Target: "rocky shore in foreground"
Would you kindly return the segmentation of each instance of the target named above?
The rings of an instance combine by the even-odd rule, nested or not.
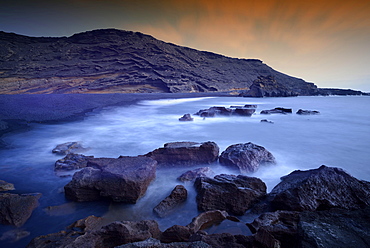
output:
[[[189,216],[189,225],[174,225],[161,231],[156,220],[123,221],[119,220],[107,224],[103,217],[89,216],[75,222],[59,232],[45,235],[34,238],[27,247],[257,247],[370,247],[370,182],[358,180],[339,168],[322,166],[318,168],[304,171],[297,170],[281,178],[281,182],[267,194],[265,182],[259,179],[242,174],[246,171],[254,171],[267,164],[274,167],[275,159],[272,154],[263,147],[250,143],[230,145],[221,155],[217,143],[209,141],[204,143],[186,142],[174,142],[141,156],[134,157],[102,158],[86,157],[86,161],[76,163],[81,165],[68,184],[64,187],[66,197],[72,201],[83,202],[87,201],[91,202],[104,200],[135,204],[147,191],[159,168],[176,168],[207,164],[210,166],[191,170],[178,177],[179,185],[152,210],[159,218],[171,218],[187,199],[187,188],[194,187],[197,193],[196,202],[199,212],[198,216]],[[2,223],[20,227],[29,217],[40,195],[32,194],[36,197],[30,204],[16,200],[21,196],[3,192],[2,197],[8,197],[8,201],[1,201],[0,215]],[[231,231],[218,234],[208,234],[207,230],[212,226],[220,224],[225,221],[237,223],[250,230],[250,235],[235,234]],[[235,174],[225,174],[213,175],[210,168],[217,160],[222,165],[233,169]],[[54,151],[63,152],[68,155],[73,154],[77,145],[72,142],[55,147]],[[19,222],[20,206],[31,206],[29,214]],[[247,213],[253,213],[256,217],[252,222],[244,223],[238,218]],[[70,168],[64,166],[63,170],[76,170],[75,164]],[[181,184],[184,180],[193,183]],[[19,220],[11,222],[5,220]]]

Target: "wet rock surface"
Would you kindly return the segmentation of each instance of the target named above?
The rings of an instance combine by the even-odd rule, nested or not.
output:
[[[198,115],[201,117],[205,117],[226,116],[236,115],[241,116],[250,116],[255,112],[256,108],[252,107],[256,105],[246,105],[244,106],[230,106],[230,108],[228,108],[221,106],[214,106],[207,109],[203,109],[198,111],[193,115]]]
[[[187,200],[188,193],[185,187],[181,185],[177,185],[171,192],[169,196],[168,196],[157,205],[153,210],[155,214],[162,218],[169,215],[178,207]]]
[[[86,150],[79,142],[65,142],[67,143],[60,144],[55,147],[51,152],[59,155],[66,155],[72,153],[77,153]]]
[[[0,193],[0,223],[6,225],[13,225],[17,227],[23,226],[25,222],[29,219],[33,211],[38,205],[38,201],[41,196],[41,193],[25,194],[20,194]]]
[[[296,113],[296,114],[303,115],[315,115],[320,114],[320,112],[315,110],[307,110],[299,109]]]
[[[267,150],[263,147],[250,142],[248,143],[240,144],[236,144],[229,146],[226,150],[222,152],[219,158],[220,164],[237,170],[241,173],[248,173],[257,171],[260,165],[268,163],[275,163],[275,159],[273,155]]]
[[[259,113],[262,114],[287,114],[292,113],[292,109],[288,108],[276,107],[276,108],[269,110],[263,110]]]
[[[54,170],[62,175],[64,175],[61,172],[69,171],[78,169],[85,168],[90,160],[94,158],[94,156],[86,156],[81,154],[69,153],[63,158],[56,161],[55,165]]]
[[[183,182],[192,181],[199,177],[213,177],[215,174],[211,169],[210,167],[203,167],[201,168],[200,168],[188,171],[184,173],[177,178],[178,180]]]
[[[110,199],[117,202],[135,203],[140,197],[144,195],[151,181],[155,178],[157,162],[152,159],[144,157],[121,157],[117,159],[109,158],[96,158],[89,161],[88,166],[80,171],[75,173],[70,183],[69,183],[64,187],[66,197],[75,201],[92,201],[106,199]]]
[[[6,182],[7,181],[1,180],[0,181],[0,192],[2,191],[6,191],[15,190],[14,184]]]
[[[306,210],[310,211],[331,209],[332,208],[355,209],[363,208],[370,205],[370,182],[359,180],[351,176],[341,169],[333,167],[328,167],[323,165],[320,168],[306,171],[295,171],[286,176],[282,177],[282,181],[278,185],[273,188],[268,197],[270,203],[273,209],[280,210],[302,211]]]
[[[193,121],[194,120],[191,116],[190,114],[184,114],[180,119],[179,117],[179,121]]]
[[[232,175],[221,174],[211,178],[202,177],[196,179],[194,185],[197,191],[197,196],[196,198],[198,209],[202,211],[215,210],[226,210],[229,214],[242,215],[258,200],[266,195],[266,185],[260,179],[241,175],[236,176]]]
[[[180,142],[166,143],[163,148],[159,148],[153,151],[148,153],[143,156],[149,157],[157,161],[159,166],[191,165],[204,164],[209,164],[215,162],[218,158],[219,153],[219,149],[218,145],[214,142],[207,142],[202,143],[192,142]]]

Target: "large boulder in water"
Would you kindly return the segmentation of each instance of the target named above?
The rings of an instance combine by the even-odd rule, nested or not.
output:
[[[140,197],[144,195],[151,181],[155,178],[157,162],[151,158],[143,157],[121,157],[117,159],[111,158],[96,158],[89,161],[87,167],[76,173],[74,175],[71,182],[64,187],[66,196],[68,198],[75,201],[93,201],[107,198],[117,202],[135,203]]]
[[[148,153],[143,156],[149,157],[157,161],[159,166],[187,165],[208,164],[215,162],[218,158],[219,153],[219,149],[218,145],[214,142],[209,141],[204,143],[190,142],[180,142],[166,143],[163,148],[159,148],[153,151]]]
[[[11,225],[18,227],[22,226],[29,218],[34,210],[38,205],[38,200],[41,196],[41,193],[23,194],[18,194],[0,193],[0,224]]]
[[[276,186],[275,186],[269,195],[268,199],[273,209],[304,211],[306,210],[311,211],[334,208],[351,209],[359,209],[370,205],[370,182],[359,180],[351,176],[341,169],[333,167],[328,167],[324,165],[317,169],[302,171],[298,170],[293,172],[288,175],[281,178],[283,180]]]
[[[249,142],[250,143],[239,144],[235,144],[228,147],[225,151],[220,154],[219,160],[220,164],[226,166],[239,170],[242,173],[247,173],[254,172],[258,169],[261,164],[268,163],[275,163],[275,159],[273,155],[267,150],[263,147]]]
[[[237,176],[233,175],[220,174],[213,178],[201,177],[196,179],[194,185],[197,191],[197,196],[196,198],[198,209],[202,211],[215,210],[224,210],[231,214],[239,215],[243,215],[247,209],[248,209],[258,200],[266,195],[266,186],[264,182],[257,178],[240,175]]]
[[[177,185],[171,192],[169,196],[168,196],[157,205],[153,210],[159,217],[164,217],[172,213],[173,210],[187,200],[187,192],[186,188],[182,185]]]

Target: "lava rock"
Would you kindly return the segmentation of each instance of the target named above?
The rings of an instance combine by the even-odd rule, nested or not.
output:
[[[7,181],[1,180],[0,181],[0,191],[6,191],[15,190],[14,185],[14,184],[6,182]]]
[[[320,112],[315,110],[311,111],[313,110],[305,110],[299,109],[296,113],[296,114],[303,115],[315,115],[320,114]]]
[[[75,153],[80,152],[86,150],[86,148],[83,148],[81,144],[78,142],[65,142],[67,143],[60,144],[55,147],[52,151],[52,153],[55,153],[59,155],[66,155],[70,153]]]
[[[267,150],[263,147],[250,142],[248,143],[240,144],[236,144],[229,146],[226,150],[222,152],[219,159],[220,164],[231,168],[236,169],[242,173],[248,173],[257,171],[260,165],[267,163],[275,163],[275,159],[273,155]]]
[[[200,143],[194,142],[180,142],[166,143],[163,148],[159,148],[155,150],[144,155],[144,156],[149,157],[157,161],[159,166],[190,165],[205,164],[209,164],[215,162],[218,158],[219,152],[219,148],[217,144],[209,141],[209,142]]]
[[[69,153],[63,158],[56,161],[55,165],[54,170],[58,172],[59,171],[66,171],[75,170],[83,168],[87,166],[88,161],[94,158],[94,156],[86,156],[81,154]]]
[[[66,197],[75,201],[90,201],[101,200],[107,198],[116,202],[135,203],[140,197],[144,195],[151,181],[155,178],[157,162],[151,158],[141,157],[121,157],[117,159],[109,158],[98,158],[92,159],[88,162],[87,167],[75,173],[71,181],[64,187]]]
[[[184,114],[180,119],[179,117],[179,121],[193,121],[194,120],[191,116],[190,114]]]
[[[210,167],[203,167],[197,169],[188,171],[184,173],[177,178],[177,180],[184,182],[188,181],[192,181],[199,177],[213,177],[215,174],[211,169]]]
[[[175,208],[179,206],[184,202],[186,201],[187,197],[187,191],[185,187],[181,185],[177,185],[172,191],[169,196],[168,196],[157,205],[153,210],[155,214],[162,218],[172,213]]]
[[[236,176],[232,175],[221,174],[216,176],[213,178],[201,177],[196,179],[194,185],[197,191],[197,195],[196,199],[198,208],[200,211],[219,210],[224,210],[231,214],[239,215],[243,215],[253,204],[266,195],[266,186],[264,182],[257,178],[240,175]]]
[[[23,226],[25,222],[29,219],[33,211],[38,205],[38,200],[43,195],[39,193],[27,194],[18,194],[0,193],[0,223],[6,225],[13,225],[17,227]]]
[[[288,108],[276,107],[276,108],[269,110],[263,110],[259,113],[262,114],[285,114],[292,113],[292,109]]]
[[[293,172],[286,176],[282,177],[282,181],[271,190],[268,199],[273,209],[280,210],[303,211],[307,210],[309,211],[322,210],[334,208],[351,209],[359,209],[370,205],[370,182],[359,180],[351,176],[341,169],[333,167],[328,167],[324,165],[317,169],[302,171],[298,170]]]

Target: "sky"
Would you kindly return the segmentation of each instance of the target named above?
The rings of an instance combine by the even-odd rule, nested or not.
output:
[[[0,0],[0,30],[30,36],[59,37],[96,29],[111,28],[141,32],[167,42],[238,58],[254,58],[259,59],[276,70],[314,83],[320,87],[347,88],[370,92],[370,0],[364,0],[238,0],[79,0]]]

